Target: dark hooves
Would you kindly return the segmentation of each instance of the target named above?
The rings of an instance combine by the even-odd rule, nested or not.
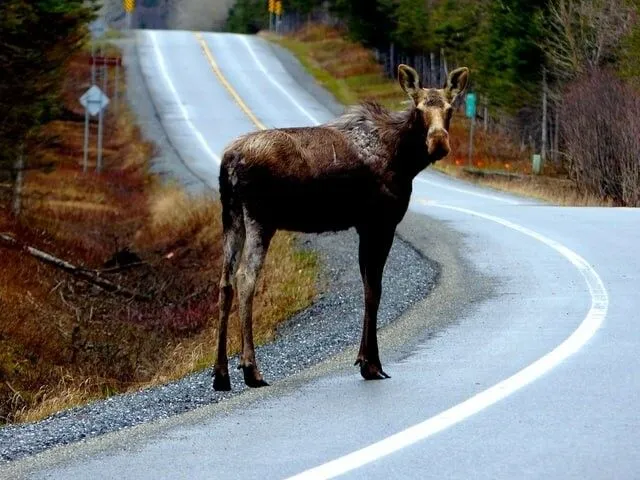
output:
[[[228,374],[224,375],[225,374],[214,373],[213,385],[214,391],[230,391],[231,389],[230,377]]]
[[[354,365],[360,365],[360,372],[362,377],[366,380],[381,380],[386,379],[391,377],[383,371],[381,365],[377,365],[366,360],[358,359]]]
[[[242,367],[243,372],[244,376],[244,381],[247,386],[251,388],[257,388],[264,387],[269,385],[262,377],[258,370],[253,365],[248,367]]]

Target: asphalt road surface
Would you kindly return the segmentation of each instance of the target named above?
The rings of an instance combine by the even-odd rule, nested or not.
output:
[[[442,264],[442,280],[431,296],[381,333],[381,350],[384,368],[393,378],[378,382],[365,382],[351,365],[353,351],[281,382],[184,415],[55,450],[10,465],[11,475],[33,478],[227,478],[231,479],[330,478],[487,478],[640,479],[640,328],[640,211],[632,209],[556,207],[471,186],[431,172],[416,178],[410,213],[400,230],[402,236]],[[169,137],[191,169],[215,183],[221,150],[231,138],[260,126],[275,127],[311,125],[331,119],[334,115],[291,76],[267,43],[258,38],[224,34],[144,31],[137,33],[143,70]],[[446,245],[427,228],[434,220],[456,232]],[[445,318],[447,325],[429,338],[421,335],[420,324]],[[455,248],[454,256],[437,256],[446,247]],[[474,295],[476,285],[486,294]]]

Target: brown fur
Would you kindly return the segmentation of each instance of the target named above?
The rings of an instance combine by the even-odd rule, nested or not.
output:
[[[452,72],[444,89],[421,89],[416,71],[402,64],[398,70],[401,85],[415,104],[404,112],[389,112],[376,103],[364,103],[333,121],[317,127],[277,129],[251,133],[236,139],[225,149],[220,174],[220,192],[223,206],[224,260],[221,284],[219,342],[214,383],[215,390],[228,390],[230,386],[227,368],[226,339],[227,322],[232,299],[234,274],[237,282],[243,342],[240,366],[249,387],[266,385],[256,365],[252,331],[252,303],[256,280],[273,234],[279,229],[306,232],[337,231],[355,227],[360,237],[359,260],[365,291],[365,314],[361,346],[357,361],[363,377],[369,379],[386,377],[379,360],[376,333],[377,312],[380,298],[382,273],[397,226],[408,208],[413,178],[430,164],[446,155],[449,151],[448,132],[451,104],[466,86],[468,69],[459,69]]]

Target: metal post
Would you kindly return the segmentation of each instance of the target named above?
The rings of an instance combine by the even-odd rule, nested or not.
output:
[[[473,155],[473,139],[475,123],[475,116],[474,114],[471,118],[470,132],[469,143],[469,166],[472,167],[473,165],[472,161]]]
[[[102,156],[103,134],[103,127],[104,119],[103,108],[100,108],[99,114],[98,131],[97,155],[96,172],[100,173],[102,169]],[[102,75],[103,93],[106,95],[107,84],[106,67],[103,61],[102,71]],[[101,57],[104,57],[104,48],[101,44]],[[102,107],[102,102],[100,102],[100,106]]]
[[[117,61],[115,67],[115,74],[114,97],[114,112],[116,116],[118,115],[119,105],[119,71],[120,65],[119,61]]]
[[[86,173],[88,168],[88,159],[89,137],[89,126],[90,122],[89,109],[85,107],[85,117],[84,134],[83,157],[83,173]]]
[[[92,59],[91,74],[91,85],[92,87],[95,83],[96,72],[95,71],[95,42],[92,37],[91,42],[91,55]]]

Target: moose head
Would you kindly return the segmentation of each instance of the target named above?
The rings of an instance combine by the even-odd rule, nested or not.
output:
[[[446,156],[450,150],[449,135],[448,130],[453,111],[452,106],[458,97],[465,91],[468,82],[469,70],[465,66],[451,71],[445,85],[440,89],[422,87],[418,73],[412,67],[402,64],[398,68],[398,79],[402,88],[411,98],[423,121],[426,134],[427,150],[431,161],[436,161]]]

